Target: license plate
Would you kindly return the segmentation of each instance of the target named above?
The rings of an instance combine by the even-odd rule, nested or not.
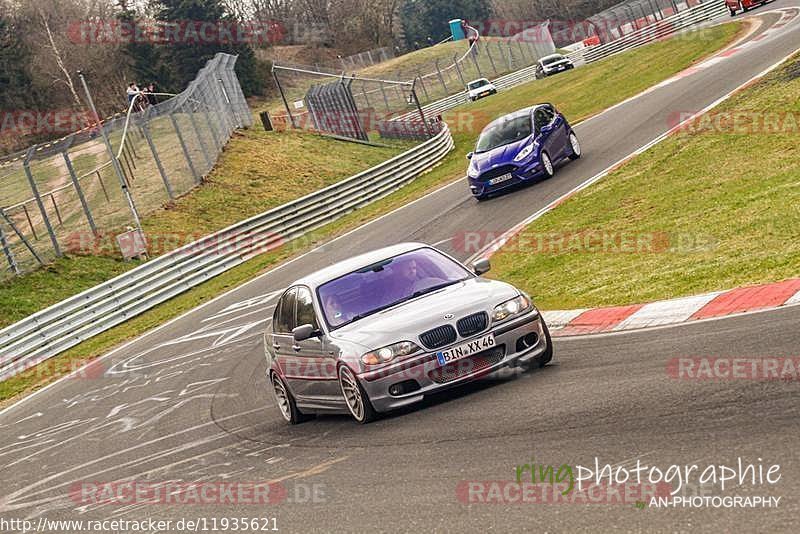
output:
[[[491,348],[495,346],[495,340],[493,332],[479,338],[462,344],[443,351],[438,351],[436,354],[438,362],[442,366],[455,361],[462,359]]]
[[[506,174],[499,176],[488,181],[489,185],[495,185],[506,181],[512,179],[512,177],[511,173],[506,173]]]
[[[487,91],[485,92],[480,93],[480,96],[486,96],[490,94],[491,93]]]

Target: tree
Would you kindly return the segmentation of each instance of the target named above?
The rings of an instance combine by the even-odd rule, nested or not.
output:
[[[7,15],[0,13],[0,110],[22,109],[32,107],[35,103],[35,97],[30,90],[32,82],[27,70],[30,54],[26,46],[19,40],[15,22]]]
[[[430,36],[436,43],[450,34],[448,21],[457,18],[468,20],[482,20],[490,17],[492,13],[491,5],[484,0],[404,0],[401,10],[404,32],[407,45],[414,42],[425,43]]]
[[[158,80],[165,86],[177,93],[196,77],[197,72],[219,51],[237,55],[236,72],[245,95],[262,94],[265,82],[260,75],[255,56],[251,46],[246,42],[225,42],[225,40],[210,40],[193,31],[203,22],[233,26],[236,22],[233,17],[227,14],[221,0],[156,0],[160,8],[157,16],[158,20],[165,23],[175,23],[179,29],[177,42],[169,42],[159,47],[160,56],[163,63],[169,66],[164,79]]]

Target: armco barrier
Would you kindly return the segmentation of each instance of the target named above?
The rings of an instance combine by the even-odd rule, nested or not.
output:
[[[603,45],[581,49],[566,55],[578,65],[582,63],[590,63],[630,49],[668,37],[701,23],[708,21],[729,13],[724,0],[707,0],[705,2],[661,20],[644,28],[633,32],[621,38]]]
[[[436,136],[405,152],[370,169],[316,192],[231,226],[148,262],[126,273],[37,313],[0,331],[0,382],[141,313],[261,253],[323,225],[395,191],[438,163],[454,147],[449,128],[444,126]]]

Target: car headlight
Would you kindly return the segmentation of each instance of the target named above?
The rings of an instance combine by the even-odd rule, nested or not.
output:
[[[515,163],[523,160],[530,156],[530,154],[534,151],[535,147],[535,143],[530,143],[520,150],[520,151],[514,158]]]
[[[519,295],[519,296],[504,302],[495,307],[492,314],[492,318],[493,322],[498,322],[519,314],[528,310],[532,305],[531,301],[524,295]]]
[[[419,346],[413,342],[409,341],[402,341],[367,353],[361,356],[362,362],[367,365],[377,365],[386,363],[398,357],[409,355],[421,350]]]
[[[477,178],[480,174],[480,173],[477,168],[476,168],[471,165],[469,165],[467,173],[468,177],[473,178]]]

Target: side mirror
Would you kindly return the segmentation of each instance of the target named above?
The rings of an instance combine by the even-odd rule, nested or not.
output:
[[[319,336],[319,331],[315,329],[313,325],[309,324],[304,324],[297,327],[292,330],[293,337],[295,342],[299,342],[315,337]]]
[[[466,159],[470,160],[473,156],[474,154],[475,153],[471,151],[467,153],[466,158]]]
[[[483,258],[474,262],[472,267],[475,274],[479,276],[491,270],[490,260],[487,258]]]

